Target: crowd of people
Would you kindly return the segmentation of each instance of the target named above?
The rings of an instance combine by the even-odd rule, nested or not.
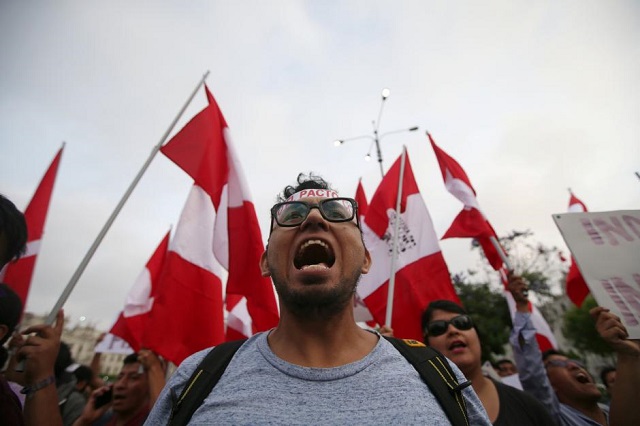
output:
[[[557,425],[639,425],[640,417],[640,340],[631,340],[619,318],[601,306],[590,311],[597,331],[616,353],[616,365],[602,372],[601,378],[611,403],[606,405],[593,377],[581,363],[558,351],[540,352],[529,313],[527,283],[511,272],[508,285],[517,306],[510,340],[514,358],[497,361],[493,375],[482,369],[480,337],[471,312],[449,300],[431,301],[422,315],[423,342],[393,338],[393,330],[385,325],[376,331],[360,327],[354,320],[353,297],[359,278],[370,270],[372,260],[362,237],[356,201],[338,196],[328,182],[316,175],[299,175],[295,186],[286,186],[273,209],[269,241],[259,264],[263,275],[271,278],[279,298],[280,322],[274,329],[256,334],[238,345],[225,344],[193,354],[168,378],[162,358],[146,348],[127,356],[114,383],[103,383],[99,376],[100,353],[89,366],[74,367],[68,348],[61,340],[65,317],[60,310],[53,325],[41,324],[16,332],[22,309],[20,298],[5,284],[0,284],[0,343],[4,345],[0,351],[0,364],[6,366],[0,378],[0,420],[7,425],[68,425],[215,424],[304,424],[390,424]],[[24,253],[27,232],[23,216],[10,201],[0,195],[0,267]],[[523,390],[506,384],[499,379],[517,376]],[[310,189],[324,189],[328,197],[306,196]]]

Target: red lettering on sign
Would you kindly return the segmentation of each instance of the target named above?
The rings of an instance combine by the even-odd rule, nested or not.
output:
[[[628,215],[623,215],[622,217],[627,227],[631,229],[636,236],[636,237],[640,238],[640,220],[636,217]]]
[[[589,219],[585,218],[581,218],[581,223],[592,240],[596,245],[600,245],[604,244],[604,241],[600,235],[595,228],[594,228]]]
[[[594,218],[593,222],[600,231],[602,233],[607,237],[610,245],[615,246],[620,244],[618,240],[614,234],[616,234],[621,237],[622,237],[628,241],[633,241],[633,237],[625,230],[620,221],[617,217],[610,217],[611,224],[604,219],[600,218]]]
[[[636,289],[630,286],[619,277],[614,277],[609,280],[601,280],[601,284],[618,308],[625,322],[630,325],[635,326],[640,324],[636,315],[640,315],[640,292]]]

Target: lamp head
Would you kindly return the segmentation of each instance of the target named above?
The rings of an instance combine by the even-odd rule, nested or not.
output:
[[[385,100],[389,97],[390,93],[390,89],[388,88],[384,88],[381,93],[382,98],[383,102]]]
[[[334,142],[334,146],[338,147],[339,146],[343,144],[345,142],[342,140],[336,139]]]

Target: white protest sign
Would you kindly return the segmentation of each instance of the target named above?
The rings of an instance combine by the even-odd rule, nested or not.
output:
[[[103,340],[93,349],[97,353],[105,353],[128,354],[135,352],[124,340],[119,337],[109,333],[104,336]]]
[[[640,210],[627,210],[623,211],[555,214],[553,218],[576,261],[581,273],[598,304],[607,308],[620,317],[628,332],[630,338],[636,339],[640,338]]]

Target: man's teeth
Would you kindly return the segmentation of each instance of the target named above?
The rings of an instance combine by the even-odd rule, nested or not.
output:
[[[323,269],[321,270],[329,269],[328,265],[324,264],[326,263],[320,263],[322,264],[304,265],[301,268],[301,270],[316,269]]]
[[[313,244],[318,244],[324,247],[328,247],[327,244],[320,240],[309,240],[302,244],[302,245],[300,248],[301,250]]]

